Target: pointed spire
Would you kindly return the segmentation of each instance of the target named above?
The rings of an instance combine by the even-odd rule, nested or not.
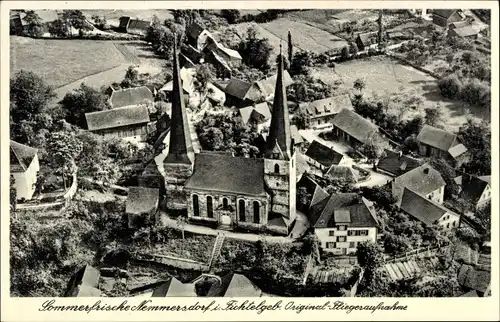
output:
[[[280,53],[278,57],[278,71],[276,83],[271,122],[267,144],[265,156],[270,159],[273,155],[273,151],[277,143],[286,161],[291,158],[292,154],[290,127],[285,85],[283,79],[284,68],[283,63],[283,57],[281,51],[281,43],[280,45]]]
[[[171,117],[170,138],[169,151],[164,163],[194,163],[194,152],[191,140],[190,128],[189,127],[187,113],[185,108],[184,97],[179,69],[179,65],[177,47],[177,35],[174,33],[173,64],[173,84],[171,101],[172,105]]]

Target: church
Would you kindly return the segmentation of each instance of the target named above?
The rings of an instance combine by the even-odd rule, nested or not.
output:
[[[168,152],[162,160],[153,160],[146,168],[139,179],[139,186],[159,189],[161,198],[165,198],[164,202],[168,212],[186,212],[190,223],[205,225],[228,230],[237,228],[256,232],[265,231],[288,235],[296,218],[296,157],[290,131],[290,125],[284,80],[283,58],[280,52],[278,63],[278,70],[271,122],[263,158],[252,158],[236,157],[228,152],[195,151],[190,133],[189,122],[182,91],[177,47],[174,43],[173,66],[173,81],[170,138]]]

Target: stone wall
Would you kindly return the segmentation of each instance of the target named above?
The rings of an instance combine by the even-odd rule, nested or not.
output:
[[[191,177],[193,170],[192,164],[172,164],[164,163],[165,175],[165,181],[166,201],[168,209],[174,209],[178,210],[187,208],[187,194],[184,188],[186,181]]]

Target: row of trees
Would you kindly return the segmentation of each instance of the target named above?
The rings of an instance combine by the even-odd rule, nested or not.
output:
[[[93,27],[86,19],[81,10],[63,10],[58,19],[50,22],[44,22],[35,11],[30,10],[25,12],[24,22],[27,24],[23,32],[25,36],[36,38],[42,37],[47,30],[52,36],[62,38],[73,37],[73,30],[79,31],[78,32],[81,37],[88,31],[93,29]]]

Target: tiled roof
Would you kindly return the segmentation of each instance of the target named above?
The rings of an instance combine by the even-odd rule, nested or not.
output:
[[[311,199],[310,203],[307,207],[311,207],[315,205],[321,201],[329,197],[329,194],[323,189],[311,178],[307,175],[305,175],[301,177],[301,178],[297,183],[297,189],[301,187],[305,188],[307,192],[307,193],[311,195]]]
[[[263,116],[266,120],[271,118],[271,112],[268,104],[266,103],[268,102],[263,102],[255,105],[254,106],[254,111],[258,113]]]
[[[323,201],[312,207],[316,211],[320,210],[320,214],[316,222],[314,222],[314,228],[327,228],[335,226],[335,211],[342,210],[349,213],[349,227],[378,227],[378,220],[372,203],[363,197],[359,196],[355,193],[342,193],[333,195],[326,201],[328,202]],[[345,217],[343,220],[345,224]]]
[[[319,163],[324,166],[328,168],[333,165],[337,165],[341,162],[344,157],[344,155],[327,146],[324,145],[318,141],[314,140],[309,146],[305,154],[305,155]]]
[[[16,142],[11,140],[10,143],[10,170],[12,173],[19,172],[24,172],[26,171],[37,154],[38,150],[34,148]]]
[[[475,35],[479,34],[479,30],[474,29],[473,27],[467,26],[465,27],[457,28],[453,29],[453,33],[454,31],[458,36],[462,37],[466,37]]]
[[[463,20],[465,21],[460,21],[451,23],[449,27],[450,29],[455,28],[460,28],[470,26],[472,25],[467,21]]]
[[[65,296],[74,297],[83,297],[100,296],[101,291],[97,289],[99,284],[100,272],[99,270],[89,265],[85,265],[74,274],[69,283]]]
[[[194,284],[184,284],[182,283],[174,277],[170,277],[169,279],[161,284],[155,288],[153,292],[152,297],[197,297]]]
[[[456,135],[447,131],[425,124],[417,136],[418,141],[425,144],[436,148],[443,151],[448,151],[452,147],[458,144]]]
[[[474,203],[478,201],[487,186],[489,182],[481,179],[481,178],[467,174],[462,174],[462,185],[461,197],[465,199]]]
[[[117,108],[95,112],[85,114],[88,130],[93,131],[126,126],[130,125],[147,123],[150,121],[148,108],[143,105],[138,105],[134,106],[130,106],[121,108]]]
[[[159,190],[155,188],[135,187],[129,187],[128,196],[126,206],[126,213],[131,214],[135,214],[139,215],[144,214],[149,214],[153,213],[157,209],[159,201]]]
[[[273,75],[258,81],[255,83],[259,88],[264,95],[266,97],[274,94],[276,84],[277,74]],[[284,86],[287,87],[292,84],[293,84],[293,80],[289,74],[286,70],[283,73],[283,78]]]
[[[433,15],[436,15],[442,17],[446,19],[450,18],[457,10],[458,9],[436,9],[434,10],[433,11]]]
[[[433,201],[428,199],[421,195],[407,188],[405,188],[402,195],[400,204],[400,208],[411,216],[427,225],[431,225],[441,218],[444,214],[453,212],[441,205]]]
[[[383,170],[396,176],[401,175],[416,168],[422,163],[418,160],[408,156],[404,155],[400,156],[398,152],[394,152],[389,150],[385,150],[385,156],[380,159],[377,165],[377,168]]]
[[[462,144],[461,143],[451,147],[448,151],[448,153],[454,158],[455,158],[467,152],[467,148]]]
[[[362,143],[366,143],[374,135],[378,135],[378,127],[374,124],[353,111],[344,108],[333,118],[332,123],[333,125]]]
[[[224,90],[226,94],[233,96],[240,99],[244,99],[250,89],[253,85],[253,84],[244,81],[236,78],[231,78],[230,82],[227,85]]]
[[[323,99],[314,101],[309,103],[303,103],[306,107],[307,111],[311,117],[315,117],[324,115],[337,114],[344,108],[351,110],[353,109],[351,101],[348,94],[339,95]]]
[[[446,185],[446,184],[440,173],[429,165],[426,163],[395,178],[392,184],[393,195],[397,200],[401,196],[405,187],[423,195],[426,195]]]
[[[475,269],[474,267],[469,265],[463,264],[460,269],[458,273],[458,282],[462,285],[466,287],[483,293],[489,288],[491,281],[491,271],[481,270]]]
[[[332,165],[325,175],[333,178],[342,179],[350,183],[357,183],[359,180],[360,175],[359,174],[359,170],[353,169],[352,167],[346,166]]]
[[[143,30],[145,31],[150,27],[152,22],[150,21],[135,19],[131,19],[129,23],[128,24],[127,29]]]
[[[197,23],[193,23],[187,28],[186,33],[186,34],[193,38],[198,38],[199,35],[206,29]]]
[[[197,155],[195,161],[193,174],[187,182],[185,186],[186,188],[195,190],[199,189],[251,195],[265,195],[264,170],[263,159],[259,159],[227,156],[214,153],[204,152]]]
[[[246,277],[244,275],[231,273],[226,275],[221,278],[222,283],[215,283],[210,289],[207,295],[209,297],[261,297],[262,291],[256,286]]]
[[[364,33],[358,34],[358,36],[363,44],[365,46],[369,46],[372,44],[378,43],[377,42],[377,32],[367,32],[369,33]]]
[[[149,88],[145,86],[129,88],[114,91],[111,95],[110,100],[111,106],[114,108],[118,108],[122,107],[142,104],[146,102],[153,102],[154,98],[152,93]]]

